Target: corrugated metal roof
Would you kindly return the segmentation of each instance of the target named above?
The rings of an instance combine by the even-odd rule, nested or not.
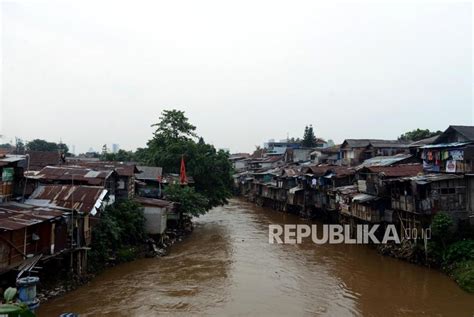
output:
[[[100,206],[107,192],[108,191],[101,187],[93,186],[82,186],[60,185],[47,185],[38,187],[29,198],[24,203],[36,206],[59,207],[77,210],[81,212],[94,214]]]
[[[409,147],[419,147],[433,143],[439,136],[440,135],[435,135],[435,136],[428,138],[427,138],[413,142],[409,144]]]
[[[371,173],[375,173],[379,174],[380,173],[388,177],[402,177],[415,176],[423,172],[423,164],[401,164],[394,166],[377,166],[367,167],[367,170]]]
[[[56,181],[54,180],[64,181],[68,181],[85,182],[90,185],[104,185],[106,180],[111,176],[114,171],[112,170],[95,171],[91,169],[80,166],[47,166],[37,173],[29,173],[25,174],[25,177],[34,179]]]
[[[314,175],[315,176],[319,177],[327,175],[329,173],[334,174],[335,177],[343,177],[355,174],[355,170],[351,168],[342,166],[323,165],[323,166],[319,165],[321,166],[308,166],[306,169],[302,170],[306,173],[310,173]]]
[[[137,166],[137,168],[140,172],[136,174],[135,175],[136,178],[140,180],[148,180],[161,181],[162,173],[162,169],[161,167],[143,166]]]
[[[364,167],[377,166],[389,166],[396,163],[412,157],[412,155],[408,154],[396,154],[398,155],[390,156],[379,156],[371,158],[366,160],[361,164],[355,168],[356,170],[360,169]]]
[[[63,211],[57,210],[50,208],[29,206],[24,204],[11,202],[0,204],[0,229],[9,231],[12,230],[17,230],[53,219],[62,217],[64,213]]]
[[[431,144],[420,147],[420,148],[425,149],[436,148],[455,147],[461,147],[469,144],[473,142],[454,142],[452,143],[447,143],[435,144]]]
[[[423,183],[427,184],[428,183],[453,179],[461,179],[465,177],[463,175],[449,174],[438,173],[434,173],[432,174],[428,174],[410,177],[402,177],[394,179],[388,180],[387,181],[387,182],[408,181],[414,181],[421,184]]]
[[[115,170],[119,176],[125,176],[130,177],[134,175],[139,172],[135,163],[129,162],[102,161],[95,161],[73,160],[68,160],[69,164],[85,167],[101,171],[106,170]]]
[[[25,153],[29,155],[29,169],[34,171],[38,171],[42,169],[47,166],[53,166],[62,164],[61,159],[60,153],[56,151],[51,152],[45,151],[28,151]]]
[[[136,197],[135,200],[139,203],[144,206],[152,206],[162,208],[168,207],[172,207],[174,204],[173,202],[165,200],[149,198],[141,197]]]
[[[370,145],[374,147],[386,147],[391,148],[408,147],[408,144],[406,142],[398,140],[392,140],[372,139],[347,139],[343,142],[342,146],[343,145],[347,144],[348,147],[366,147]]]

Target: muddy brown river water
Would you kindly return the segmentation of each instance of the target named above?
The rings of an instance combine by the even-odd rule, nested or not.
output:
[[[187,316],[191,315],[220,316],[474,316],[474,296],[462,291],[450,278],[439,272],[380,255],[369,247],[357,245],[315,245],[309,240],[299,245],[280,245],[268,243],[268,224],[307,223],[298,217],[258,207],[235,198],[226,206],[215,208],[207,214],[195,220],[195,229],[191,236],[173,246],[169,256],[153,259],[142,259],[109,269],[97,277],[90,283],[64,296],[42,304],[38,316],[56,316],[64,312],[75,312],[85,316],[157,316],[170,315]]]

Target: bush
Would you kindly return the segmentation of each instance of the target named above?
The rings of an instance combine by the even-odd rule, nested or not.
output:
[[[137,252],[135,248],[131,248],[123,247],[125,248],[121,248],[117,251],[116,260],[118,262],[129,262],[133,260],[137,257]]]
[[[135,257],[135,252],[129,252],[123,251],[141,243],[146,239],[146,233],[144,228],[145,220],[142,207],[134,201],[127,200],[108,207],[102,212],[100,221],[92,230],[92,236],[91,251],[89,255],[89,270],[96,271],[102,269],[109,259],[117,255],[117,261],[130,261],[131,256]]]
[[[445,264],[449,264],[461,262],[466,261],[474,261],[474,240],[461,240],[463,241],[458,241],[450,245],[447,250],[445,258]]]
[[[194,216],[198,216],[202,214],[205,214],[208,208],[209,201],[202,195],[196,192],[195,192],[194,188],[187,186],[182,187],[182,186],[175,184],[170,184],[164,191],[166,198],[171,201],[176,202],[180,204],[180,210],[184,213],[186,213]]]
[[[470,260],[472,261],[466,261],[459,263],[453,271],[452,274],[453,277],[460,286],[462,288],[466,291],[472,293],[474,293],[474,261]]]

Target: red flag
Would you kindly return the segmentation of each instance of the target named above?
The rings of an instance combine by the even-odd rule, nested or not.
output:
[[[187,184],[186,168],[185,167],[184,157],[182,156],[181,160],[180,175],[180,183],[183,184]]]

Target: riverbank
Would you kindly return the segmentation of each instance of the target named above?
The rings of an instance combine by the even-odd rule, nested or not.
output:
[[[164,235],[157,242],[153,238],[149,238],[142,243],[122,251],[117,257],[109,258],[107,262],[104,262],[100,270],[91,270],[81,275],[73,274],[64,270],[64,265],[62,268],[55,266],[46,267],[40,278],[40,283],[37,296],[41,303],[45,303],[49,300],[62,296],[83,286],[91,282],[92,280],[105,271],[118,265],[144,258],[149,258],[160,257],[168,255],[172,246],[176,243],[181,241],[190,235],[193,229],[192,223],[188,223],[183,229],[168,229]]]

